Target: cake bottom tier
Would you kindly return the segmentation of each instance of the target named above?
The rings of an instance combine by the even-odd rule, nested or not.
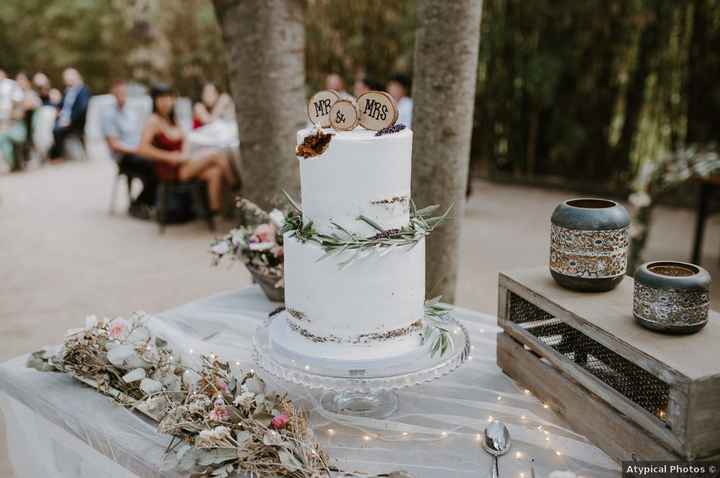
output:
[[[366,368],[376,360],[378,367],[382,367],[382,360],[400,356],[407,356],[416,352],[421,356],[428,356],[427,344],[423,344],[421,334],[422,329],[421,320],[413,329],[402,335],[390,337],[370,339],[366,341],[356,343],[324,341],[308,337],[299,331],[287,312],[282,312],[275,317],[270,326],[270,335],[272,346],[281,348],[286,355],[297,355],[298,361],[308,357],[317,360],[330,360],[356,362]]]
[[[285,301],[290,320],[300,334],[315,341],[357,344],[378,339],[395,337],[408,334],[418,327],[418,322],[424,316],[425,274],[425,239],[412,245],[366,250],[348,250],[330,256],[315,242],[301,242],[287,234],[284,239],[285,283]]]

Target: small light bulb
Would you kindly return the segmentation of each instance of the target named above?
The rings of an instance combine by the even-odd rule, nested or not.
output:
[[[489,416],[488,418],[488,422],[492,422],[494,421],[494,417],[493,416]]]
[[[449,434],[445,431],[444,431],[440,434],[444,437],[447,437],[448,435]]]
[[[367,435],[363,436],[363,439],[366,441],[370,441],[371,439],[371,437]]]
[[[402,435],[404,436],[408,436],[408,432],[403,432]]]
[[[334,435],[335,432],[334,429],[328,429],[327,431],[329,435]]]

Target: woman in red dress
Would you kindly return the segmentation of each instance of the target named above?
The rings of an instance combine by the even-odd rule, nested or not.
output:
[[[238,182],[229,159],[222,151],[207,152],[198,157],[190,157],[189,146],[184,133],[178,125],[175,116],[175,94],[169,86],[154,86],[151,91],[153,110],[144,127],[138,152],[140,156],[153,160],[158,178],[162,181],[188,181],[199,178],[207,183],[209,207],[214,215],[221,210],[223,185],[232,187]]]

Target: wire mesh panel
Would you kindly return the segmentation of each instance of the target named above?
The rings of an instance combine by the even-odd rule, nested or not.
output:
[[[670,388],[668,384],[564,322],[512,292],[508,291],[508,320],[530,333],[542,344],[551,348],[627,398],[634,403],[654,415],[668,426],[667,415]]]

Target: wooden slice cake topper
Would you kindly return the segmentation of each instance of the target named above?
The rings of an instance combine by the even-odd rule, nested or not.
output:
[[[367,129],[377,131],[391,126],[398,120],[398,108],[394,100],[388,93],[377,91],[370,91],[360,96],[357,100],[357,109],[360,125]]]
[[[349,131],[355,128],[358,123],[358,114],[354,103],[349,100],[338,100],[332,105],[330,112],[330,123],[333,128],[340,131]]]
[[[340,95],[336,92],[332,90],[323,90],[312,96],[308,104],[307,114],[310,121],[317,126],[326,128],[331,126],[330,119],[330,110],[334,103],[340,99]]]

